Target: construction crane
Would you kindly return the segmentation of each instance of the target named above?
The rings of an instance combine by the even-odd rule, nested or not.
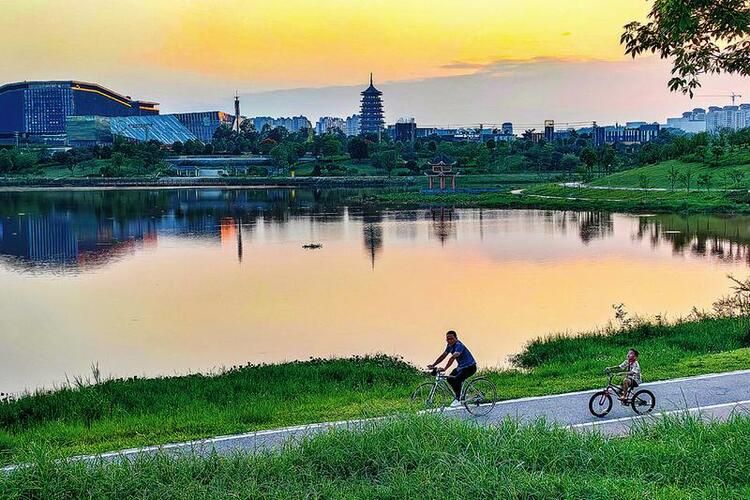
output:
[[[733,92],[729,94],[717,95],[696,95],[696,97],[727,97],[731,98],[732,102],[732,106],[736,104],[736,99],[740,98],[743,96],[741,95]]]

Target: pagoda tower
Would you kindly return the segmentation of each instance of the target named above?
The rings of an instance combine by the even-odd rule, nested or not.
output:
[[[370,75],[370,86],[361,93],[360,134],[377,134],[379,138],[384,126],[384,119],[382,97],[382,92],[375,88],[373,84],[372,72]]]

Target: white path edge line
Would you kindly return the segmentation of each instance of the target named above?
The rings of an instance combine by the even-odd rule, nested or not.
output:
[[[656,413],[652,415],[643,415],[613,419],[601,420],[564,426],[565,428],[576,429],[588,427],[603,426],[609,424],[646,419],[649,418],[655,418],[677,414],[703,411],[716,409],[734,406],[734,407],[746,405],[750,405],[750,400],[739,401],[705,406],[701,406],[683,409],[679,409]]]
[[[688,381],[703,380],[723,377],[728,376],[750,374],[750,370],[738,370],[734,371],[696,376],[690,376],[672,379],[668,379],[640,384],[639,387],[646,387]],[[504,405],[530,401],[559,398],[560,397],[590,394],[601,390],[601,388],[564,393],[520,398],[511,400],[497,401],[494,405]],[[462,406],[457,408],[446,408],[445,411],[450,411],[463,410]],[[480,406],[493,404],[487,403]]]
[[[126,449],[89,455],[82,455],[70,457],[70,461],[103,459],[177,448],[193,448],[217,443],[271,435],[355,425],[380,421],[389,417],[373,417],[362,419],[333,421],[300,425],[266,430],[262,430],[239,434],[226,435],[183,442]],[[735,375],[750,374],[750,370],[737,370],[735,371],[669,379],[641,384],[641,387],[694,380],[703,380]],[[549,399],[593,393],[599,389],[591,389],[580,391],[540,396],[536,396],[495,402],[495,405],[504,405],[530,401]],[[745,404],[749,405],[750,401],[743,401],[718,405],[675,410],[658,414],[665,415],[678,412],[693,411],[701,409],[711,409],[715,407]],[[624,417],[622,418],[576,424],[567,427],[574,428],[581,426],[603,424],[635,419],[643,417]],[[4,466],[1,470],[5,472],[10,472],[26,465],[22,464]],[[440,409],[440,412],[465,411],[464,407]]]

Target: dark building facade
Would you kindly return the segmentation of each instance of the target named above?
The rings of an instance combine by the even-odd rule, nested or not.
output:
[[[384,116],[382,98],[382,92],[374,87],[371,73],[370,78],[370,86],[361,93],[360,134],[380,134],[384,127]]]
[[[69,116],[104,116],[108,117],[154,115],[159,114],[158,103],[132,100],[130,97],[119,94],[99,85],[75,81],[38,81],[14,83],[0,86],[0,139],[19,136],[25,140],[36,142],[63,142],[66,130],[66,121]]]

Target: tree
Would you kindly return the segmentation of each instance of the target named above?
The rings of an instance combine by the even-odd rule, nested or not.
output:
[[[573,154],[565,154],[560,161],[560,165],[563,170],[568,171],[573,171],[577,169],[580,164],[579,158]]]
[[[744,171],[740,169],[733,169],[726,174],[733,182],[734,186],[740,186],[745,175]]]
[[[680,183],[685,187],[687,192],[691,192],[690,191],[692,176],[692,171],[688,168],[683,172],[679,174],[678,178]]]
[[[398,161],[398,156],[396,152],[392,150],[386,150],[372,155],[372,161],[373,167],[379,169],[383,169],[387,171],[389,178],[391,175],[391,173],[396,166]]]
[[[340,153],[341,148],[341,144],[334,134],[325,134],[322,139],[320,147],[320,151],[323,156],[332,156]]]
[[[494,151],[496,147],[496,143],[494,139],[489,139],[485,144],[487,148],[491,151]]]
[[[639,186],[640,188],[645,190],[650,188],[650,181],[649,177],[645,174],[640,174],[638,178]]]
[[[746,76],[750,74],[750,3],[746,0],[655,0],[647,23],[633,22],[627,24],[620,42],[625,45],[625,52],[634,58],[644,53],[656,53],[663,59],[672,58],[672,76],[668,84],[671,91],[680,91],[693,97],[695,88],[700,87],[699,79],[702,75],[726,72]]]
[[[366,159],[369,155],[368,147],[368,143],[363,139],[358,137],[354,137],[349,140],[347,145],[347,149],[349,154],[352,159],[359,161]]]
[[[676,185],[680,177],[680,173],[675,164],[672,164],[669,169],[667,173],[671,191],[674,191]]]
[[[709,173],[704,173],[699,176],[697,182],[697,186],[705,188],[709,192],[712,184],[712,175]]]
[[[593,167],[596,162],[597,158],[596,152],[592,148],[588,146],[581,150],[580,158],[581,162],[585,165],[590,169]]]

